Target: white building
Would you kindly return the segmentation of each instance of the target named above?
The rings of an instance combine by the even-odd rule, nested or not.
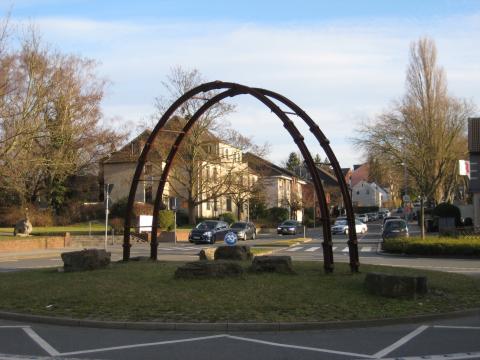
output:
[[[372,183],[362,180],[353,186],[352,191],[352,201],[355,206],[363,207],[374,206],[382,207],[385,202],[389,200],[389,193],[380,186],[373,182]]]

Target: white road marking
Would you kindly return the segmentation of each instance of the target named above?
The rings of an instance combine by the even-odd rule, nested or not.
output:
[[[426,330],[430,326],[422,325],[410,333],[400,339],[391,345],[374,354],[373,357],[378,358],[382,358],[386,355],[392,352],[398,348],[402,346],[412,339],[420,334]]]
[[[49,344],[35,332],[32,328],[28,327],[24,327],[23,329],[26,334],[36,343],[45,351],[51,356],[56,356],[61,354]]]
[[[366,246],[364,247],[362,247],[360,251],[365,252],[370,252],[372,251],[372,247]]]
[[[456,353],[450,354],[434,355],[420,356],[404,357],[386,358],[382,358],[382,360],[396,360],[400,359],[405,360],[427,360],[425,359],[432,360],[452,360],[475,359],[479,359],[480,357],[480,352],[472,352],[468,353]]]
[[[344,247],[346,248],[342,249],[342,252],[349,252],[349,248],[348,247]]]
[[[452,329],[456,329],[473,330],[480,330],[480,327],[462,326],[450,326],[436,325],[432,327],[437,328]]]
[[[320,247],[312,247],[307,249],[304,251],[311,252],[315,251],[322,248]]]
[[[311,351],[328,353],[342,355],[365,358],[372,358],[372,356],[356,353],[338,351],[326,349],[310,347],[301,346],[286,344],[279,343],[248,338],[230,335],[226,335],[227,338],[250,342],[267,345],[278,347],[289,348],[294,349]]]
[[[98,352],[111,351],[125,349],[130,349],[134,348],[156,346],[163,345],[180,343],[198,341],[214,339],[219,338],[225,337],[228,335],[222,334],[221,335],[217,335],[201,337],[175,340],[155,342],[153,343],[148,343],[128,345],[112,347],[103,348],[87,350],[79,351],[69,352],[58,354],[62,356],[67,355],[72,355],[92,353]]]
[[[287,251],[292,252],[297,251],[303,248],[304,247],[293,247],[295,248],[290,248],[285,251]]]
[[[337,248],[338,247],[332,247],[332,251],[335,251]]]

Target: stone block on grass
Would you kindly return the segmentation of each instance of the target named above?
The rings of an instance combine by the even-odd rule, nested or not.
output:
[[[425,276],[412,276],[396,275],[380,273],[367,273],[364,284],[367,291],[373,294],[388,297],[397,298],[402,297],[415,298],[420,295],[424,295],[428,292],[427,279]]]
[[[246,245],[237,245],[233,246],[218,246],[214,254],[214,260],[232,260],[243,261],[250,260],[254,257],[250,250],[250,247]]]
[[[100,269],[105,268],[110,264],[111,257],[111,253],[108,252],[102,249],[86,249],[81,251],[66,252],[61,254],[61,257],[64,263],[64,271],[66,272],[83,271]]]
[[[266,272],[271,273],[295,274],[292,265],[291,256],[256,256],[253,260],[252,264],[249,270],[253,272],[260,273]]]
[[[223,261],[217,261],[213,262],[209,261],[196,261],[187,263],[177,268],[175,272],[174,277],[178,279],[191,279],[214,278],[237,277],[242,276],[244,272],[242,267],[237,262]]]

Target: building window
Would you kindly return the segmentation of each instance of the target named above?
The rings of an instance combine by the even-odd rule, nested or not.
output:
[[[212,209],[211,208],[210,200],[206,202],[206,209],[208,210]]]
[[[217,180],[217,169],[215,166],[213,169],[213,181],[216,182]]]
[[[370,194],[369,189],[366,189],[366,194],[369,195]]]
[[[210,167],[207,166],[206,169],[206,180],[209,181],[210,179]]]
[[[229,212],[233,211],[232,210],[232,201],[231,197],[227,197],[226,200],[226,210]]]

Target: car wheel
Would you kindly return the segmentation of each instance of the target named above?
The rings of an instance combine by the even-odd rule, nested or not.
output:
[[[252,235],[251,239],[254,240],[255,240],[256,236],[256,232],[253,232]]]
[[[245,241],[247,240],[247,236],[245,233],[242,240]]]

